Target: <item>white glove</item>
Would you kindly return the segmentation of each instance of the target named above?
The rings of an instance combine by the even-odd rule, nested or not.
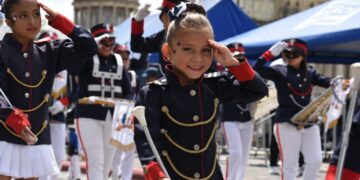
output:
[[[279,55],[280,55],[281,52],[288,47],[288,44],[287,43],[283,41],[280,41],[278,42],[272,46],[271,47],[269,50],[270,51],[272,56],[275,57]]]
[[[151,5],[150,4],[146,4],[144,5],[139,7],[136,14],[135,14],[134,18],[136,21],[140,21],[144,20],[144,18],[150,14],[150,13],[149,9]]]
[[[65,106],[58,100],[56,100],[50,108],[49,106],[49,110],[52,115],[55,115],[64,110]]]

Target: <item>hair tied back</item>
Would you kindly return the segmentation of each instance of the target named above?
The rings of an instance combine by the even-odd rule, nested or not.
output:
[[[168,12],[168,16],[170,17],[170,21],[172,21],[179,18],[183,13],[184,12],[185,12],[187,8],[187,4],[183,2],[180,2],[179,4],[173,7],[171,11]]]

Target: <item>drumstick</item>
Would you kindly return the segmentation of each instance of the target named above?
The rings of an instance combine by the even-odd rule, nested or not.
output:
[[[132,110],[132,114],[136,117],[140,124],[143,128],[147,139],[152,150],[161,168],[166,176],[166,177],[170,178],[161,159],[159,154],[153,141],[150,134],[145,117],[145,107],[143,106],[137,106]]]

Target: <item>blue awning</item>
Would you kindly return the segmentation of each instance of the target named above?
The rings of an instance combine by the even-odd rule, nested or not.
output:
[[[240,42],[244,44],[247,56],[251,59],[256,58],[269,48],[273,44],[280,40],[291,38],[298,38],[307,42],[309,47],[309,52],[308,61],[312,62],[331,63],[352,63],[360,61],[360,0],[334,0],[299,13],[258,28],[254,30],[227,39],[221,42],[227,44],[233,42]]]
[[[209,19],[213,27],[215,35],[215,40],[220,41],[238,34],[244,33],[257,27],[256,23],[249,18],[232,0],[203,0],[199,2],[204,6],[207,11]],[[144,21],[144,32],[143,36],[146,37],[162,30],[163,26],[159,18],[160,11],[156,10],[146,17]],[[131,25],[131,16],[121,24],[115,27],[115,33],[117,37],[115,42],[122,44],[130,45]],[[149,62],[157,62],[158,58],[157,59],[156,55],[150,58]]]

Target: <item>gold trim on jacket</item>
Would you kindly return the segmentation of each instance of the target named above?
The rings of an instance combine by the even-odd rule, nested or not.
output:
[[[7,73],[11,75],[11,78],[12,76],[14,80],[23,86],[27,87],[28,88],[36,88],[40,86],[43,82],[46,77],[47,71],[45,70],[42,71],[42,77],[40,81],[36,84],[34,85],[30,85],[23,82],[18,79],[12,72],[10,68],[7,68]]]
[[[211,116],[208,120],[200,122],[194,123],[184,123],[177,120],[171,115],[167,106],[163,106],[161,107],[161,111],[165,113],[170,120],[176,124],[180,125],[181,126],[188,127],[192,127],[204,125],[210,123],[215,117],[217,113],[219,103],[219,99],[215,98],[214,101],[214,108],[213,112]]]

